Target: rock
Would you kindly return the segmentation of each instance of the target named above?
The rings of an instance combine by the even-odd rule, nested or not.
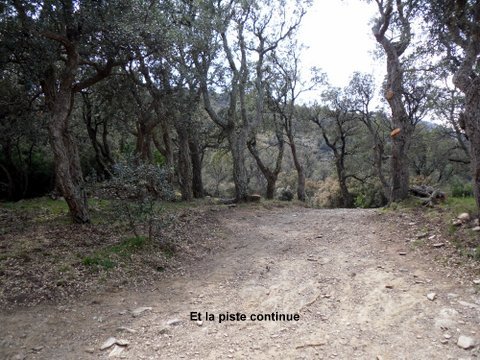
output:
[[[100,350],[104,350],[109,348],[116,344],[117,340],[117,339],[113,337],[109,337],[102,345],[100,348]]]
[[[90,348],[86,348],[85,351],[86,352],[92,354],[96,351],[95,350],[93,347],[88,347]]]
[[[202,326],[203,325],[203,321],[199,320],[196,322],[198,326]]]
[[[452,220],[452,225],[455,226],[460,226],[464,223],[460,220],[458,219],[454,219],[456,220]]]
[[[436,243],[434,244],[433,245],[434,248],[439,248],[445,246],[445,243]]]
[[[122,339],[118,339],[117,341],[116,339],[116,344],[120,346],[124,346],[124,347],[129,345],[129,341]]]
[[[449,339],[453,336],[450,334],[446,333],[443,335],[445,339]]]
[[[147,311],[151,311],[152,309],[152,307],[140,307],[133,310],[132,311],[132,315],[133,317],[137,317],[141,315],[143,313]]]
[[[461,214],[457,216],[457,219],[463,222],[467,222],[470,221],[470,215],[467,213],[461,213]]]
[[[435,327],[444,330],[451,329],[455,329],[456,325],[457,318],[459,317],[459,312],[452,308],[444,308],[440,310],[439,314],[435,319]]]
[[[463,306],[473,309],[477,309],[480,310],[480,306],[476,304],[471,303],[459,300],[458,303],[462,305]]]
[[[167,325],[171,326],[175,326],[179,325],[182,321],[179,319],[174,319],[167,321]]]
[[[465,349],[469,349],[475,346],[476,344],[475,340],[472,338],[464,335],[460,335],[459,339],[458,337],[457,345],[462,348]]]
[[[425,233],[421,233],[417,235],[417,239],[427,238],[426,237],[430,234],[427,232],[423,232]]]
[[[474,279],[473,282],[474,284],[479,285],[480,285],[480,279]]]
[[[169,329],[165,327],[161,328],[158,332],[160,334],[167,334],[169,331]]]
[[[250,202],[259,202],[261,199],[261,195],[257,194],[253,194],[251,195],[247,195],[247,200]]]
[[[431,301],[434,301],[436,299],[437,295],[437,294],[433,292],[428,294],[427,295],[427,299]]]
[[[41,346],[36,346],[31,349],[36,352],[42,351],[41,350],[45,347],[43,346],[39,345]]]
[[[121,346],[115,345],[112,350],[109,354],[108,357],[116,357],[121,355],[125,348]]]
[[[19,354],[14,355],[12,359],[15,360],[22,360],[26,359],[26,355],[22,353],[17,353]]]
[[[474,227],[470,230],[477,232],[479,232],[480,230],[480,226],[476,226]]]

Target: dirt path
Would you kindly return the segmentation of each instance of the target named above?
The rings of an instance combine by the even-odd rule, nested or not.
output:
[[[241,208],[219,213],[225,247],[198,263],[185,267],[184,272],[144,293],[121,292],[97,295],[92,301],[58,306],[43,306],[0,314],[0,358],[25,359],[86,359],[107,358],[112,349],[98,350],[108,337],[127,340],[129,344],[119,356],[128,359],[331,359],[471,359],[480,357],[479,346],[467,351],[456,345],[460,334],[480,341],[480,296],[472,281],[462,285],[417,252],[413,252],[405,242],[405,235],[401,227],[385,222],[385,216],[374,210],[317,210],[298,208],[255,210]],[[299,321],[251,321],[250,314],[269,314],[273,312],[299,315]],[[218,322],[220,313],[244,313],[248,320]],[[215,321],[190,321],[190,312],[215,314]],[[134,318],[131,311],[141,307],[150,307]],[[433,301],[427,300],[427,293],[437,293]]]

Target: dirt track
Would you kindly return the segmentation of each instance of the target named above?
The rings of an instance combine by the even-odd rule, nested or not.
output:
[[[480,295],[471,281],[463,285],[416,252],[405,242],[406,234],[403,228],[385,221],[386,217],[375,210],[316,210],[300,208],[257,210],[241,208],[217,213],[221,224],[224,247],[196,264],[186,265],[184,272],[143,293],[121,292],[97,295],[90,300],[59,306],[42,306],[0,314],[0,358],[53,359],[86,359],[107,358],[112,349],[98,350],[109,336],[127,340],[129,344],[119,356],[128,359],[311,359],[317,358],[358,359],[471,359],[480,357],[480,346],[465,351],[456,345],[458,337],[462,334],[480,341]],[[273,313],[299,314],[299,321],[250,321],[250,314]],[[245,313],[247,320],[218,322],[219,313]],[[215,313],[215,321],[190,321],[190,312]],[[134,318],[131,311],[140,307],[152,307]],[[426,298],[432,291],[438,295],[432,302]]]

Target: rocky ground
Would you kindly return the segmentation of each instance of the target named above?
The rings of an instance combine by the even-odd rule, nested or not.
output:
[[[0,359],[103,359],[116,357],[130,359],[433,359],[480,359],[480,276],[478,264],[461,259],[452,260],[448,240],[432,231],[428,235],[418,234],[424,227],[413,214],[398,215],[376,210],[317,210],[297,207],[269,208],[258,207],[223,208],[208,212],[208,222],[204,222],[206,231],[210,222],[212,231],[198,240],[204,250],[201,256],[184,258],[161,279],[131,288],[127,285],[86,289],[84,294],[75,299],[67,298],[52,304],[44,303],[29,307],[14,307],[0,313]],[[282,321],[251,319],[271,313],[298,316],[298,320]],[[206,311],[214,317],[210,320],[205,318]],[[418,246],[419,236],[426,239]],[[107,276],[115,276],[114,269]]]

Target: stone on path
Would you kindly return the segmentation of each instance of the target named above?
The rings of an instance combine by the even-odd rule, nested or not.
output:
[[[464,349],[469,349],[475,346],[476,344],[475,340],[472,338],[464,335],[460,335],[460,336],[457,343],[458,346]]]
[[[113,337],[110,337],[101,345],[100,350],[104,350],[109,348],[116,344],[117,340],[117,339]]]
[[[133,310],[132,311],[132,315],[133,317],[137,317],[141,315],[143,313],[147,311],[153,310],[152,309],[152,307],[140,307]]]
[[[112,350],[109,354],[108,357],[115,357],[120,356],[123,351],[124,351],[125,347],[121,346],[115,345]]]

